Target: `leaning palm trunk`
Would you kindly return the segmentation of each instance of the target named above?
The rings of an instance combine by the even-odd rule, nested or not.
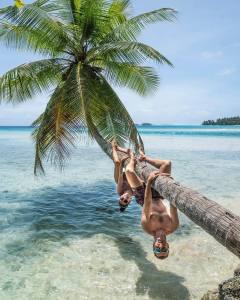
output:
[[[209,199],[198,192],[182,185],[169,177],[159,176],[153,184],[153,188],[159,192],[163,197],[169,200],[171,204],[175,206],[195,223],[202,228],[230,251],[240,258],[240,217],[223,207],[214,201]],[[147,179],[151,171],[156,170],[145,162],[140,162],[138,161],[136,165],[136,173],[146,182]],[[119,156],[123,155],[119,151]]]

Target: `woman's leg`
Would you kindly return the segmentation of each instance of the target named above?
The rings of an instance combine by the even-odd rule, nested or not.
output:
[[[171,174],[171,161],[169,160],[165,160],[153,159],[148,157],[145,161],[152,165],[156,167],[157,168],[159,168],[159,172],[160,174],[162,173]]]
[[[114,178],[116,183],[118,183],[119,171],[120,171],[121,163],[121,162],[118,156],[117,151],[117,145],[115,141],[112,141],[112,155],[114,163]]]
[[[127,180],[131,188],[136,188],[140,186],[142,186],[143,182],[142,181],[138,176],[135,171],[135,168],[136,160],[135,156],[132,152],[130,155],[130,160],[127,166],[126,167],[126,174]]]

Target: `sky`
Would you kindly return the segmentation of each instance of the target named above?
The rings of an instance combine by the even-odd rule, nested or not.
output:
[[[240,0],[180,0],[133,0],[131,10],[133,15],[164,7],[175,8],[178,12],[178,18],[174,23],[162,22],[150,26],[144,31],[139,40],[155,48],[163,54],[174,64],[174,68],[159,65],[155,66],[160,76],[161,82],[156,92],[144,98],[125,88],[116,89],[119,96],[131,115],[135,123],[149,122],[155,124],[200,124],[203,120],[240,115],[240,61],[239,57],[240,47],[240,20],[239,16]],[[44,109],[48,100],[48,94],[43,94],[20,105],[0,105],[0,125],[30,125]],[[6,48],[0,44],[0,75],[22,63],[33,61],[38,58],[29,52],[22,52]],[[9,5],[12,0],[1,0],[1,6]]]

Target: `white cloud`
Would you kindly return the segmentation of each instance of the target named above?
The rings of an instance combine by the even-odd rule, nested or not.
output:
[[[236,72],[236,69],[232,68],[224,68],[226,69],[222,69],[219,73],[218,71],[217,75],[222,76],[228,76]]]
[[[214,52],[209,51],[205,51],[201,53],[202,58],[208,60],[221,58],[223,56],[223,52],[219,50]]]

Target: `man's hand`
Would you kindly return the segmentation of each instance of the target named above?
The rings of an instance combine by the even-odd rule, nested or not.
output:
[[[152,172],[151,172],[148,178],[147,183],[151,184],[154,180],[155,179],[160,175],[159,171],[154,171]]]

